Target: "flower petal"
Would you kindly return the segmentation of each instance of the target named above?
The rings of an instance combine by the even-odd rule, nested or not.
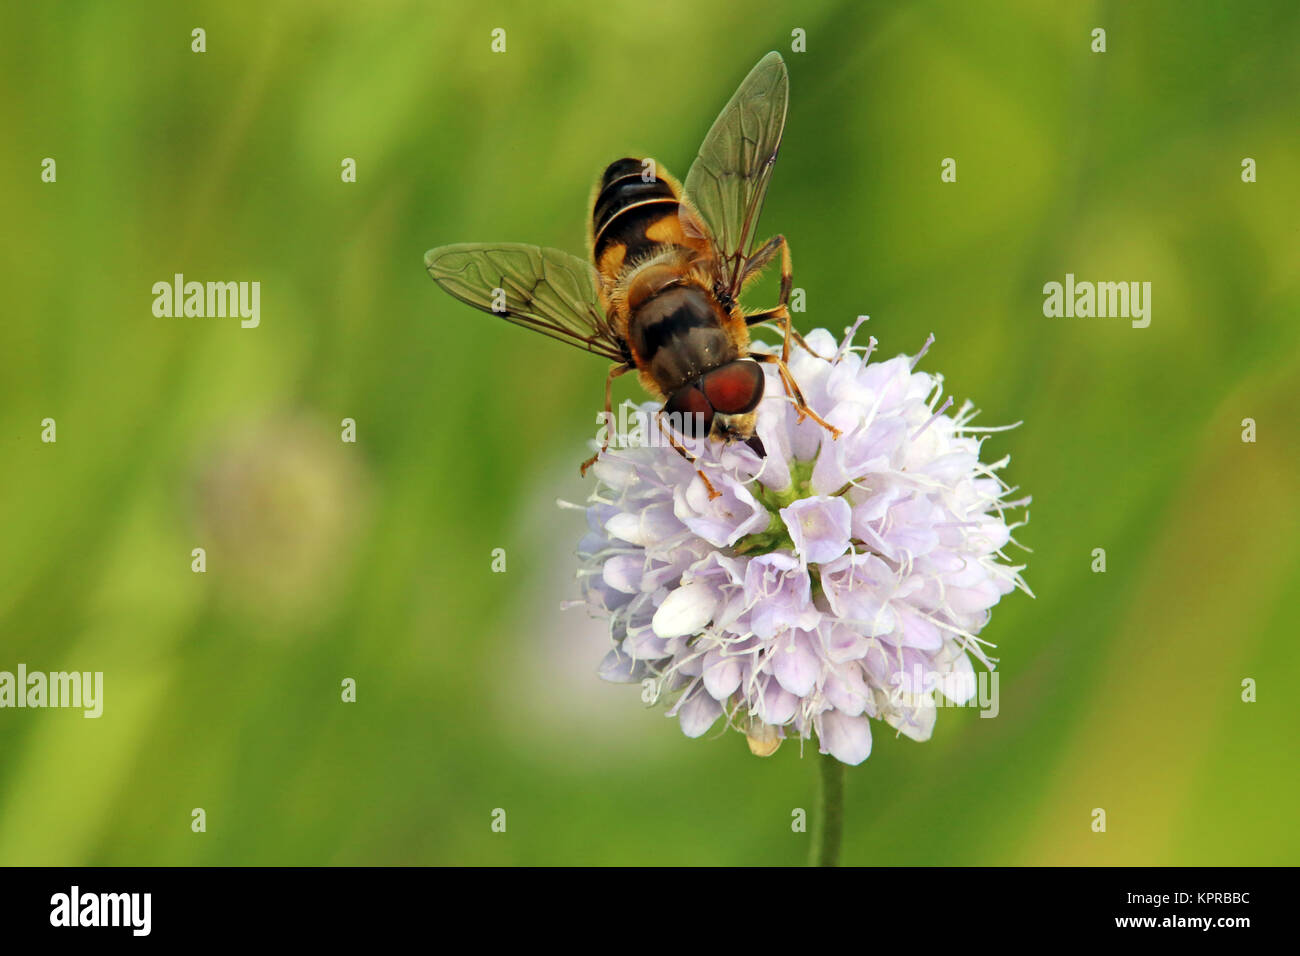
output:
[[[852,510],[847,500],[838,497],[816,497],[797,500],[779,512],[787,528],[797,553],[810,563],[824,563],[836,559],[848,549],[850,541]]]
[[[724,656],[721,650],[715,649],[708,652],[705,658],[702,677],[705,688],[714,699],[721,701],[731,695],[740,685],[742,674],[741,660],[733,656]]]
[[[773,675],[784,689],[801,698],[811,693],[821,672],[821,663],[803,632],[788,631],[785,638],[771,654],[770,658]]]
[[[678,708],[677,715],[683,732],[687,737],[696,738],[704,734],[722,713],[721,704],[698,687]]]
[[[717,606],[717,600],[713,587],[704,582],[697,582],[677,588],[668,595],[653,616],[652,626],[656,635],[663,638],[690,636],[699,633],[711,620]]]
[[[849,716],[831,709],[813,718],[821,753],[827,753],[846,764],[857,765],[866,760],[871,751],[872,739],[868,719],[864,716]]]
[[[628,655],[616,650],[612,650],[605,655],[598,669],[598,676],[602,679],[610,682],[623,683],[631,683],[638,682],[647,675],[647,665],[642,661],[635,661]]]

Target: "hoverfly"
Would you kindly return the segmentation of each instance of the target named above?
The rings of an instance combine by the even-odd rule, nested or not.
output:
[[[614,361],[605,381],[605,421],[610,421],[612,380],[635,369],[645,390],[664,403],[662,411],[703,423],[704,434],[717,441],[745,441],[762,454],[755,432],[757,406],[763,395],[765,378],[759,363],[775,363],[786,392],[799,410],[838,437],[838,432],[808,407],[787,367],[791,339],[807,347],[792,328],[789,307],[792,279],[790,248],[781,234],[754,248],[755,231],[781,141],[788,103],[788,74],[780,53],[770,52],[753,68],[714,122],[682,186],[649,159],[623,158],[608,165],[595,191],[589,230],[591,265],[563,251],[522,244],[465,243],[439,247],[426,253],[426,268],[440,287],[462,302]],[[780,255],[781,265],[780,300],[774,308],[745,312],[737,302],[742,289]],[[781,355],[749,351],[749,328],[760,323],[777,324],[784,337]],[[608,445],[608,436],[600,451],[581,466],[583,475]],[[673,446],[691,462],[694,458],[669,434]]]

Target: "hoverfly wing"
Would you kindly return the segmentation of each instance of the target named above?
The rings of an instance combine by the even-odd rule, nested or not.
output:
[[[684,182],[684,192],[711,232],[727,291],[736,295],[742,283],[744,262],[749,256],[763,202],[782,137],[788,104],[788,75],[782,56],[773,50],[753,68],[712,125]]]
[[[434,281],[450,295],[471,306],[582,349],[620,362],[627,358],[624,346],[609,324],[597,292],[597,276],[592,266],[565,252],[526,244],[506,243],[463,243],[436,248],[425,254],[426,267]]]

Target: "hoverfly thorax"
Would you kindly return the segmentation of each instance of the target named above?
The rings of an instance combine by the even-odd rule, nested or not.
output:
[[[715,301],[704,291],[693,285],[673,285],[655,295],[629,314],[628,318],[629,342],[634,356],[662,394],[668,394],[687,382],[738,357],[741,350],[730,336]]]

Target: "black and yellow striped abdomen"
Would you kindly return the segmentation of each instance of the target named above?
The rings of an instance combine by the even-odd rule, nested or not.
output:
[[[669,179],[656,174],[655,167],[640,159],[624,158],[610,164],[604,172],[597,192],[592,214],[594,263],[603,270],[615,271],[624,262],[640,259],[665,242],[672,242],[680,237],[681,229],[678,221],[679,197],[676,185]]]

